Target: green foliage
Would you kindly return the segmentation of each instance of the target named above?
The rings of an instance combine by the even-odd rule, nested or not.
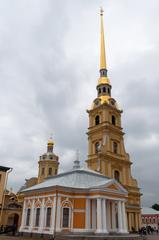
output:
[[[159,204],[156,203],[152,205],[152,208],[158,211],[159,211]]]

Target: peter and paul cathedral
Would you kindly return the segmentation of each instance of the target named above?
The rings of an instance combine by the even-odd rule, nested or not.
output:
[[[131,167],[132,163],[128,154],[125,149],[124,142],[124,133],[121,124],[121,115],[123,111],[119,107],[117,101],[113,98],[111,93],[112,87],[110,81],[108,77],[108,70],[106,60],[103,17],[103,10],[101,8],[101,36],[100,59],[100,76],[98,80],[96,88],[97,90],[97,96],[94,100],[90,109],[87,111],[89,116],[88,139],[88,153],[87,166],[91,169],[97,171],[101,173],[107,177],[116,179],[128,192],[128,200],[126,204],[126,208],[128,227],[129,231],[138,230],[141,225],[140,199],[141,195],[140,190],[138,186],[137,180],[132,177],[131,171]]]
[[[140,223],[141,219],[140,212],[141,212],[140,201],[141,194],[136,180],[131,175],[131,162],[128,154],[125,149],[124,142],[124,133],[121,124],[121,117],[122,111],[113,97],[111,93],[112,87],[108,75],[106,59],[103,17],[103,11],[102,8],[100,13],[101,23],[101,36],[100,59],[100,76],[97,83],[97,96],[93,102],[91,108],[87,110],[89,118],[88,137],[88,151],[87,168],[81,167],[79,159],[75,159],[73,168],[68,171],[62,173],[58,173],[59,161],[58,156],[53,153],[54,142],[50,138],[47,145],[47,152],[40,156],[38,177],[34,179],[34,184],[26,185],[20,192],[23,196],[23,208],[20,232],[25,235],[32,234],[33,236],[42,235],[51,235],[54,237],[58,234],[66,235],[71,234],[74,238],[75,234],[84,236],[90,234],[94,237],[95,234],[98,235],[114,234],[113,240],[116,234],[122,234],[124,240],[125,235],[132,231],[138,231],[141,226]]]

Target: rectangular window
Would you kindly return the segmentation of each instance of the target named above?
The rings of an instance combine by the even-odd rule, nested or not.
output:
[[[29,226],[30,222],[30,214],[31,210],[29,209],[27,209],[26,223],[26,226]]]
[[[51,208],[47,208],[46,221],[46,227],[50,227],[51,221]]]
[[[37,208],[36,211],[36,215],[35,226],[38,227],[39,226],[40,214],[40,208]]]
[[[49,168],[48,174],[51,175],[52,175],[52,168]]]
[[[69,226],[69,208],[63,208],[63,226],[64,228],[68,228]]]
[[[0,183],[1,181],[2,175],[0,173]]]

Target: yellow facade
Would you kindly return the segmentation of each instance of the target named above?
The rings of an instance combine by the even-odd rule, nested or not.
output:
[[[22,209],[22,205],[18,200],[16,194],[13,193],[9,191],[6,191],[4,197],[4,202],[2,214],[1,219],[1,225],[6,226],[11,226],[15,225],[17,229],[19,229],[21,222]]]
[[[8,173],[4,171],[0,171],[0,207],[2,204],[4,191],[6,180],[7,174]]]
[[[1,166],[0,167],[0,224],[4,223],[3,222],[3,212],[5,204],[5,196],[8,177],[9,172],[13,171],[12,170],[12,169],[7,167]]]
[[[100,77],[98,81],[97,90],[97,98],[93,102],[91,109],[87,110],[89,116],[88,139],[88,156],[87,163],[88,167],[93,170],[101,172],[104,175],[111,178],[114,178],[120,182],[128,192],[128,201],[126,206],[127,212],[127,216],[129,231],[138,230],[141,225],[140,212],[140,199],[141,195],[139,187],[138,188],[137,180],[132,177],[131,172],[131,166],[132,162],[130,160],[129,154],[126,152],[124,144],[124,133],[121,124],[121,118],[122,110],[118,106],[117,102],[111,96],[111,86],[110,81],[108,81],[106,64],[104,68],[100,68]],[[103,13],[101,19],[101,31],[103,31]],[[105,48],[101,48],[101,56],[105,55]],[[101,46],[103,46],[103,42],[104,34],[101,34]]]

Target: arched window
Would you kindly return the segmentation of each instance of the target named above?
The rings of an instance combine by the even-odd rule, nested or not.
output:
[[[51,221],[51,208],[49,208],[51,207],[47,208],[46,219],[46,227],[50,227]]]
[[[69,208],[65,207],[63,209],[63,226],[64,228],[68,228],[69,226]]]
[[[101,92],[101,88],[98,89],[98,94],[102,93]]]
[[[107,92],[106,91],[106,87],[103,87],[103,93]]]
[[[113,153],[117,154],[118,152],[118,144],[115,142],[113,142]]]
[[[100,118],[98,114],[95,118],[95,125],[98,125],[100,122]]]
[[[41,175],[44,175],[45,172],[45,168],[42,168]]]
[[[112,124],[115,125],[116,125],[116,119],[114,115],[112,115]]]
[[[95,144],[95,153],[98,153],[100,150],[100,144],[101,143],[97,142]]]
[[[52,168],[49,168],[48,173],[48,175],[52,175]]]
[[[110,88],[108,88],[108,93],[110,96]]]
[[[38,208],[36,209],[36,213],[35,226],[38,227],[39,226],[40,216],[40,208]]]
[[[120,175],[119,171],[115,170],[114,174],[114,178],[119,182],[120,182]]]
[[[30,222],[30,214],[31,210],[29,209],[27,209],[26,222],[26,226],[29,226]]]

